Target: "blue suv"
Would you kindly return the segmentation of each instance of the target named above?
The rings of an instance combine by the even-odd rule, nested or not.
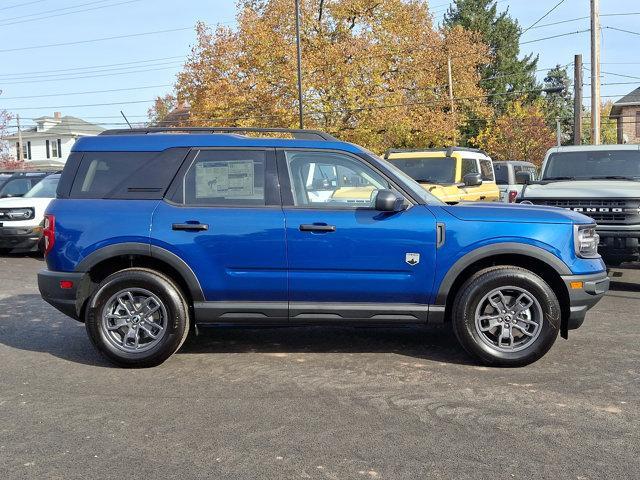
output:
[[[179,349],[190,331],[205,325],[303,325],[336,324],[363,325],[450,324],[463,347],[486,365],[521,366],[541,358],[561,335],[582,325],[586,313],[608,290],[609,282],[604,265],[597,252],[598,238],[591,218],[553,207],[476,203],[445,205],[397,168],[359,146],[339,141],[323,132],[304,130],[220,129],[152,129],[108,132],[77,141],[62,173],[56,197],[47,210],[44,233],[47,269],[39,273],[38,282],[43,298],[62,312],[84,323],[93,344],[117,365],[135,367],[158,365]]]

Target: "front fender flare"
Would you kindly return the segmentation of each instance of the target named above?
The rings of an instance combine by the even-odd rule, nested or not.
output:
[[[476,262],[483,259],[498,255],[513,254],[529,257],[543,262],[550,266],[560,275],[571,275],[572,273],[568,266],[559,258],[550,252],[539,247],[531,245],[513,242],[500,242],[478,248],[466,254],[456,261],[446,274],[439,287],[436,296],[435,305],[446,305],[449,292],[455,281],[464,269]]]

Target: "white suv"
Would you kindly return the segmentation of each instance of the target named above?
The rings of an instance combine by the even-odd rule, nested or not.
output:
[[[60,178],[60,173],[48,176],[38,183],[22,197],[0,199],[0,250],[6,252],[26,252],[38,250],[42,234],[42,226],[45,211],[51,201],[55,198],[57,186]]]

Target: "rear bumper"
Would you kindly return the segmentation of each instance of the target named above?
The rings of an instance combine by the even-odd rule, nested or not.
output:
[[[38,226],[34,227],[0,227],[0,249],[7,249],[19,251],[28,251],[37,250],[40,241],[42,237],[42,227]]]
[[[86,273],[79,273],[55,272],[44,269],[38,273],[38,285],[41,296],[48,303],[66,315],[80,321],[80,311],[82,306],[78,301],[78,292],[86,286]],[[72,281],[74,285],[70,288],[61,288],[61,281]]]
[[[610,280],[605,271],[597,274],[564,276],[562,278],[568,291],[570,304],[569,313],[566,324],[566,330],[578,329],[584,321],[587,311],[596,305],[609,289]]]

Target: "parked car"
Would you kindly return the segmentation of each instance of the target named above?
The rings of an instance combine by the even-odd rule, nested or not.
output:
[[[10,175],[0,179],[0,198],[5,198],[20,197],[27,193],[32,188],[45,177],[56,172],[30,172],[21,171],[19,172],[15,172]]]
[[[0,251],[24,252],[35,251],[39,249],[42,236],[45,209],[55,197],[60,174],[54,174],[46,177],[40,181],[23,196],[15,198],[0,198]]]
[[[518,199],[523,188],[523,184],[517,181],[517,174],[521,172],[528,172],[531,181],[537,181],[537,167],[532,163],[524,161],[517,161],[511,160],[509,161],[500,161],[494,162],[494,167],[497,184],[500,191],[500,201],[510,203],[514,203]]]
[[[534,204],[561,207],[585,214],[598,224],[597,231],[600,237],[600,252],[608,265],[615,266],[626,261],[634,261],[640,259],[640,145],[602,145],[592,146],[556,147],[549,150],[545,157],[540,182],[527,186],[522,195],[522,200]]]
[[[400,169],[359,147],[316,131],[286,130],[293,138],[256,138],[239,134],[256,129],[180,129],[177,135],[170,129],[134,129],[81,138],[76,142],[60,179],[56,198],[47,208],[44,233],[47,269],[37,275],[42,298],[66,314],[85,323],[89,338],[102,353],[119,365],[136,367],[158,365],[179,349],[193,326],[232,325],[391,325],[451,323],[461,345],[487,365],[523,366],[545,355],[558,336],[582,325],[586,313],[608,290],[609,279],[597,249],[594,221],[578,213],[558,209],[518,205],[469,203],[450,206],[430,194]],[[314,181],[310,171],[336,172],[356,187],[351,198],[341,185],[331,186],[339,195],[327,194],[328,184]],[[369,202],[361,202],[363,188],[370,189]],[[284,132],[279,129],[257,129],[261,133]]]
[[[452,204],[464,201],[497,201],[500,197],[499,189],[496,184],[492,160],[485,152],[475,149],[459,147],[450,147],[446,149],[421,149],[413,150],[393,149],[386,152],[384,158],[389,161],[419,183],[426,190],[446,203]]]

